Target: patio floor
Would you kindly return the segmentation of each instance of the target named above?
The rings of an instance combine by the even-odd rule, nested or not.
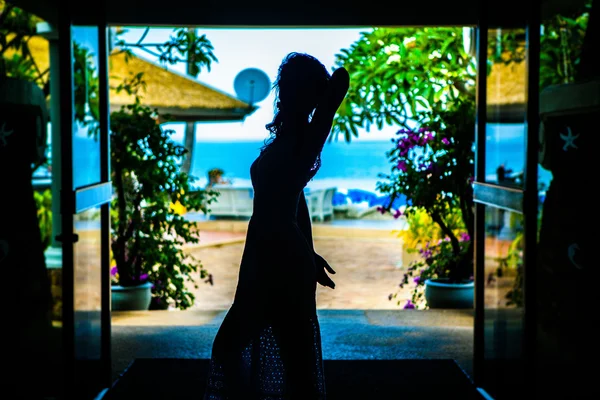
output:
[[[473,310],[335,310],[318,310],[321,329],[324,360],[387,360],[410,359],[454,359],[467,375],[472,376],[473,340]],[[161,311],[113,312],[112,343],[113,379],[118,378],[135,358],[166,358],[205,359],[210,358],[212,342],[226,311],[187,310],[183,311]]]

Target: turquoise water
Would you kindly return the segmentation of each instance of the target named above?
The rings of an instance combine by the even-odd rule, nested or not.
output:
[[[391,147],[393,143],[386,141],[357,141],[352,143],[340,142],[326,143],[322,155],[322,164],[321,168],[311,184],[315,186],[335,186],[342,189],[359,189],[375,191],[379,174],[388,174],[391,170],[391,164],[386,157],[386,153]],[[233,179],[234,183],[247,184],[250,178],[249,171],[250,165],[258,155],[263,142],[259,141],[211,142],[199,140],[196,144],[191,173],[198,178],[197,184],[202,186],[206,183],[208,170],[215,168],[224,169],[226,178]],[[496,167],[501,163],[505,163],[506,167],[519,172],[524,164],[523,144],[513,141],[509,142],[495,143],[488,145],[488,162],[486,174],[489,180],[493,180],[496,173]],[[549,183],[551,177],[550,173],[540,168],[540,180]]]

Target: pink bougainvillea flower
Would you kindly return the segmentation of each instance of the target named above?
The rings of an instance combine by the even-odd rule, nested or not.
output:
[[[397,167],[400,171],[405,172],[407,171],[407,163],[403,160],[402,160],[398,162]]]
[[[449,145],[450,143],[450,141],[446,138],[442,138],[441,140],[444,145]]]
[[[465,232],[464,231],[461,235],[460,240],[463,241],[469,241],[471,239],[469,234]]]
[[[393,217],[396,219],[403,215],[402,211],[399,209],[397,209],[394,214]]]
[[[381,213],[381,214],[385,214],[386,213],[386,209],[384,207],[378,206],[377,209],[377,211]]]
[[[415,305],[410,301],[412,300],[408,300],[406,306],[405,304],[404,309],[415,309]]]
[[[422,277],[418,276],[414,278],[413,281],[415,284],[419,284],[421,279],[421,278]]]
[[[116,276],[116,275],[118,272],[117,266],[113,266],[110,271],[111,276]]]

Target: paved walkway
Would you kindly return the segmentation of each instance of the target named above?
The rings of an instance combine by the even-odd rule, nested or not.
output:
[[[329,360],[392,359],[455,359],[468,375],[472,377],[473,337],[473,316],[471,310],[318,310],[321,329],[324,358]],[[225,315],[225,311],[189,311],[113,312],[113,379],[119,376],[134,358],[209,358],[213,339]]]

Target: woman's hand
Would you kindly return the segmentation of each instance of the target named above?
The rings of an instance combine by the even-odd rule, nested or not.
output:
[[[315,261],[317,269],[317,282],[322,285],[326,287],[335,288],[335,284],[331,278],[327,274],[327,272],[333,274],[337,273],[333,269],[324,258],[319,255],[320,254],[315,253]]]

